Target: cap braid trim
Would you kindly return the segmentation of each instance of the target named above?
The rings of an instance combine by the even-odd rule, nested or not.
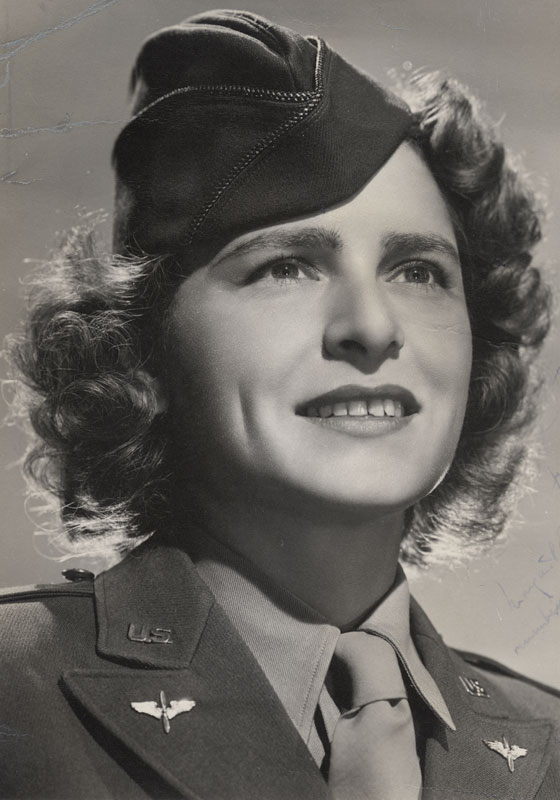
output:
[[[287,119],[270,134],[256,144],[232,169],[228,175],[215,190],[211,198],[201,211],[194,219],[185,246],[191,245],[197,232],[214,206],[224,193],[240,174],[244,170],[265,150],[273,145],[289,130],[295,127],[312,113],[322,100],[324,95],[323,75],[324,55],[324,44],[321,39],[317,39],[317,56],[315,70],[315,91],[308,93],[296,93],[308,95],[309,100],[305,106]]]
[[[224,84],[180,87],[165,94],[153,101],[132,117],[127,126],[144,115],[155,106],[168,99],[181,94],[197,94],[204,93],[219,96],[255,97],[261,99],[279,100],[289,102],[304,102],[314,98],[318,90],[322,89],[321,83],[321,74],[323,41],[314,37],[307,37],[317,45],[317,54],[314,78],[314,88],[310,91],[290,91],[266,89],[258,87]]]

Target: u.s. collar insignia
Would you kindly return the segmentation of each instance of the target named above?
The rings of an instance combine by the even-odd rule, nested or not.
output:
[[[173,644],[171,629],[156,627],[151,628],[146,624],[142,624],[130,623],[127,632],[127,637],[130,641],[137,642],[146,643],[169,644]]]
[[[514,773],[514,763],[516,759],[526,756],[528,752],[527,749],[514,745],[509,745],[508,741],[504,735],[502,735],[502,741],[489,741],[483,740],[484,744],[490,749],[498,753],[507,760],[508,767],[510,772]]]
[[[466,691],[471,695],[477,697],[485,698],[489,698],[490,695],[486,688],[480,684],[480,682],[476,679],[461,675],[459,677],[462,684]]]
[[[146,714],[162,721],[163,730],[167,735],[170,731],[170,720],[182,713],[190,711],[196,705],[195,701],[187,698],[183,698],[178,700],[171,700],[168,706],[167,701],[164,691],[159,692],[160,706],[154,701],[131,702],[130,704],[133,709],[139,713]]]

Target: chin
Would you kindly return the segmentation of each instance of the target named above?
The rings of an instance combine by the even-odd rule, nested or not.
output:
[[[378,469],[369,471],[332,469],[326,469],[316,469],[305,474],[285,476],[284,484],[288,491],[288,495],[298,495],[301,502],[306,496],[311,503],[316,502],[325,507],[340,510],[345,509],[350,515],[353,511],[360,513],[365,512],[376,515],[402,512],[432,492],[441,483],[448,469],[434,469],[427,474],[410,474],[405,470],[392,468]]]
[[[313,496],[322,498],[324,502],[374,508],[401,510],[409,507],[431,493],[443,480],[452,462],[460,429],[454,424],[429,425],[419,419],[412,419],[410,423],[392,430],[371,433],[367,430],[364,436],[343,435],[318,424],[302,426],[297,435],[269,440],[269,466],[288,483]]]

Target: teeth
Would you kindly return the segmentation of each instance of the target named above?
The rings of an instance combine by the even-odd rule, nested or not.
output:
[[[402,404],[399,400],[375,398],[368,400],[354,400],[346,402],[338,402],[332,405],[326,405],[319,407],[310,406],[306,410],[307,417],[316,417],[327,418],[333,416],[339,417],[346,416],[359,417],[370,416],[381,417],[385,416],[390,417],[400,417],[404,416],[404,409]]]
[[[385,399],[383,403],[385,415],[393,417],[395,416],[395,407],[393,399]]]
[[[383,400],[379,398],[376,398],[369,401],[368,406],[368,411],[371,415],[380,417],[384,416],[384,405]]]
[[[351,416],[366,416],[368,412],[367,407],[367,403],[364,401],[358,400],[360,401],[350,401],[348,404],[348,414]]]

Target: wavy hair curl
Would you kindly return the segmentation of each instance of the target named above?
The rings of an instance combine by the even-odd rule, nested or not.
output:
[[[22,335],[11,340],[9,349],[23,386],[14,403],[14,415],[29,416],[36,438],[25,460],[26,475],[60,500],[65,547],[71,553],[126,552],[155,531],[164,530],[169,521],[171,474],[166,413],[159,414],[157,397],[148,378],[150,367],[164,357],[165,315],[181,276],[171,255],[136,260],[97,253],[93,219],[69,232],[56,254],[34,277],[28,323]],[[538,380],[532,363],[549,328],[550,293],[530,257],[541,236],[540,209],[526,178],[504,149],[495,127],[484,117],[472,95],[460,85],[433,73],[415,76],[397,88],[416,114],[417,123],[412,136],[446,199],[456,228],[473,334],[473,364],[466,416],[456,455],[448,474],[434,492],[409,510],[401,559],[416,565],[448,560],[494,540],[504,528],[527,462],[527,433],[534,418]]]

